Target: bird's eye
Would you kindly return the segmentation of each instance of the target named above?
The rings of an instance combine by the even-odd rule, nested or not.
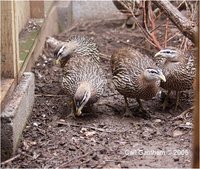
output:
[[[59,50],[57,54],[57,58],[58,56],[59,58],[60,54],[61,56],[65,48],[65,46],[62,46]]]
[[[85,102],[87,95],[87,93],[85,92],[83,97],[81,101],[81,104]]]
[[[79,107],[80,106],[80,102],[78,101],[76,101],[76,106]]]
[[[155,74],[157,74],[157,72],[153,70],[150,70],[150,73]]]

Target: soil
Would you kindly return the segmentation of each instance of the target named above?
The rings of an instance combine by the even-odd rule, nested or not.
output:
[[[94,39],[99,46],[101,53],[103,53],[101,64],[105,71],[108,79],[108,83],[105,94],[102,97],[94,106],[94,112],[87,113],[83,116],[78,118],[67,117],[70,112],[69,98],[65,94],[61,87],[60,81],[62,74],[61,68],[55,65],[52,52],[46,44],[43,51],[33,69],[35,76],[35,101],[32,114],[27,124],[23,133],[19,148],[17,150],[16,155],[20,155],[16,159],[2,166],[2,167],[23,168],[50,168],[93,167],[97,168],[108,167],[116,168],[145,167],[157,167],[186,168],[191,167],[192,153],[192,115],[190,111],[182,118],[175,118],[180,114],[192,106],[193,90],[182,92],[180,99],[180,105],[174,113],[175,96],[174,92],[170,97],[170,102],[165,111],[162,111],[162,95],[158,94],[153,100],[143,101],[144,108],[149,110],[150,118],[144,118],[141,114],[134,110],[138,103],[133,99],[128,99],[133,111],[134,117],[124,117],[124,98],[115,90],[111,81],[111,75],[109,58],[117,48],[127,46],[135,46],[143,53],[151,57],[157,50],[146,42],[144,37],[138,28],[134,30],[126,28],[122,28],[123,20],[115,20],[105,21],[101,21],[82,23],[65,32],[59,34],[53,37],[59,40],[66,41],[71,35],[83,35]],[[176,35],[169,43],[173,46],[179,46],[182,36]],[[160,38],[160,43],[164,35],[163,31],[158,29],[157,32]],[[169,34],[174,34],[173,31],[178,31],[171,23]]]

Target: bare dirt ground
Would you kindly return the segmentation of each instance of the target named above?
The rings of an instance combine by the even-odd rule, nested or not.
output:
[[[153,167],[157,167],[186,168],[191,167],[192,153],[192,113],[188,113],[184,119],[176,119],[175,117],[192,106],[193,91],[186,91],[181,94],[180,106],[176,112],[173,112],[175,101],[175,94],[170,97],[170,104],[165,111],[162,111],[162,100],[159,95],[151,100],[143,102],[145,108],[150,110],[151,118],[145,119],[138,113],[133,111],[135,118],[123,117],[124,106],[124,102],[123,98],[114,88],[111,81],[111,75],[109,57],[114,51],[120,47],[135,45],[143,53],[152,57],[156,50],[148,45],[139,29],[133,31],[126,28],[122,29],[123,21],[116,21],[102,21],[90,23],[83,23],[78,25],[69,31],[56,35],[55,38],[65,41],[72,35],[85,35],[94,39],[99,46],[101,52],[105,57],[102,61],[102,66],[106,73],[108,80],[108,84],[105,93],[99,102],[94,105],[94,111],[97,113],[89,113],[82,117],[74,119],[66,117],[70,111],[70,107],[68,103],[68,98],[61,89],[60,79],[62,75],[61,69],[54,64],[54,60],[51,52],[45,47],[43,52],[36,63],[33,69],[36,78],[35,101],[32,114],[25,128],[20,145],[16,153],[21,156],[1,167],[22,168],[50,168],[93,167],[97,168],[108,167],[118,168]],[[176,45],[180,43],[181,39],[177,36],[172,40],[170,45]],[[131,107],[136,107],[138,103],[133,99],[129,99]],[[157,32],[162,34],[162,30]]]

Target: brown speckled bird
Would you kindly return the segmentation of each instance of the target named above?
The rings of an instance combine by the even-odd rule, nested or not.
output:
[[[194,59],[192,55],[187,55],[186,53],[179,49],[174,47],[169,47],[159,51],[159,52],[155,54],[155,58],[160,57],[165,59],[161,66],[160,67],[163,71],[164,74],[166,78],[166,82],[164,83],[161,82],[161,87],[166,90],[168,90],[168,93],[163,104],[163,110],[166,108],[169,95],[171,91],[176,91],[176,97],[175,112],[179,103],[179,92],[191,89],[192,87],[195,75],[195,72]]]
[[[87,57],[83,56],[84,57],[74,57],[70,58],[63,68],[62,86],[63,88],[71,99],[73,103],[73,106],[72,110],[75,116],[80,116],[82,113],[82,108],[86,106],[90,108],[90,107],[93,103],[97,102],[101,95],[103,94],[105,85],[106,83],[106,79],[103,71],[99,65],[99,64]]]
[[[111,56],[111,65],[113,77],[112,79],[115,87],[118,92],[124,96],[125,102],[125,106],[126,110],[125,115],[131,115],[131,113],[128,107],[128,104],[127,97],[132,98],[136,98],[137,102],[139,103],[139,107],[142,112],[146,112],[145,111],[140,100],[140,99],[147,100],[151,99],[153,97],[157,94],[159,88],[160,80],[166,81],[161,69],[155,66],[155,65],[154,61],[147,56],[145,56],[138,51],[130,48],[122,48],[118,50]]]
[[[99,50],[97,44],[90,39],[90,38],[82,36],[74,36],[70,38],[69,38],[67,42],[63,43],[61,44],[63,45],[58,46],[54,53],[55,58],[61,63],[61,67],[65,67],[64,66],[68,60],[72,57],[79,57],[86,56],[94,60],[99,63],[100,61],[100,59],[99,54],[100,56]]]
[[[63,69],[62,84],[63,88],[71,99],[73,103],[72,111],[75,116],[79,116],[82,114],[82,110],[84,106],[90,107],[93,103],[97,102],[100,97],[103,93],[105,84],[106,84],[106,79],[103,71],[99,64],[99,53],[98,46],[91,39],[83,37],[77,36],[70,39],[56,50],[54,54],[58,62],[60,62]]]
[[[139,9],[141,2],[141,0],[113,0],[113,3],[118,10],[122,13],[124,13],[127,17],[126,21],[125,22],[122,27],[126,27],[124,26],[131,27],[133,30],[135,27],[135,25],[132,14],[130,11],[131,10],[136,17],[140,15],[141,13],[140,9]]]

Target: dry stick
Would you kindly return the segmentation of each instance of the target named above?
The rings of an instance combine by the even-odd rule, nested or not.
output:
[[[131,13],[135,23],[136,23],[137,27],[138,26],[145,36],[147,41],[154,46],[156,45],[152,43],[150,35],[145,31],[141,25],[141,23],[140,25],[132,10],[127,7],[124,3],[120,1],[121,4],[128,10],[129,10],[130,14]]]
[[[79,24],[80,23],[77,23],[73,25],[66,31],[66,33],[71,31],[76,28]]]
[[[85,157],[90,154],[94,152],[92,151],[90,152],[89,152],[81,156],[79,156],[68,161],[62,164],[57,168],[59,168],[63,167],[68,164],[75,160],[77,160],[81,158]]]
[[[149,14],[150,18],[149,17],[150,21],[152,29],[156,28],[155,27],[155,18],[151,5],[150,5],[149,9],[150,7],[150,16]],[[160,50],[161,48],[160,44],[157,39],[155,33],[155,31],[154,31],[150,34],[152,38],[152,40],[158,49]]]
[[[193,111],[195,106],[193,106],[184,111],[179,115],[173,118],[172,120],[181,119],[183,119],[185,115],[191,111]]]
[[[166,23],[165,36],[164,46],[166,49],[167,44],[168,30],[169,22],[169,18],[166,19]]]
[[[106,132],[111,133],[116,132],[120,133],[127,132],[127,130],[123,131],[109,130],[107,130],[103,129],[90,126],[83,126],[75,124],[70,124],[63,122],[59,121],[55,122],[58,124],[66,125],[70,127],[70,126],[77,127],[88,128],[98,131],[102,132]],[[129,132],[131,132],[130,130]]]
[[[47,94],[35,94],[35,97],[59,97],[68,96],[66,95],[61,95]]]
[[[145,3],[148,3],[148,8],[147,6],[148,10],[148,13],[150,14],[148,14],[152,29],[155,29],[155,17],[153,20],[154,15],[152,14],[154,14],[151,7],[151,3],[149,2],[145,2],[143,3],[144,23],[145,29],[148,34],[151,38],[150,38],[155,47],[158,47],[156,48],[161,49],[160,43],[158,41],[155,35],[155,31],[149,31],[147,24],[147,19],[146,8]]]
[[[152,31],[151,35],[152,34],[152,37],[155,43],[155,44],[159,44],[156,38],[155,38],[155,35],[153,34],[152,33],[155,31]],[[157,20],[159,17],[154,18],[153,22],[151,22],[153,25],[152,27],[154,27],[155,24],[155,20]],[[181,2],[177,8],[179,9],[180,7],[185,1]],[[169,41],[169,39],[167,40],[165,39],[165,42],[164,44],[166,48],[166,42],[168,42]],[[166,25],[166,31],[167,31],[168,25]],[[169,20],[169,18],[167,18],[167,24]],[[159,16],[165,12],[160,13],[160,15]],[[166,38],[167,35],[165,34],[165,38]],[[150,8],[153,13],[152,8]],[[150,18],[150,21],[151,21],[151,18]],[[169,38],[172,39],[172,38]],[[145,12],[144,12],[145,13]],[[154,29],[153,30],[154,30]],[[167,32],[166,32],[167,33]],[[160,45],[159,46],[160,46]]]
[[[103,132],[112,132],[114,131],[110,131],[103,129],[90,126],[83,126],[74,124],[70,124],[63,122],[58,121],[57,124],[60,124],[70,126],[77,127],[90,128],[94,130],[100,131]]]
[[[175,34],[166,41],[168,42],[178,35],[179,34],[181,33],[179,32],[178,32]]]
[[[11,162],[16,159],[20,157],[20,154],[17,155],[1,163],[1,165],[4,165],[10,162]]]

